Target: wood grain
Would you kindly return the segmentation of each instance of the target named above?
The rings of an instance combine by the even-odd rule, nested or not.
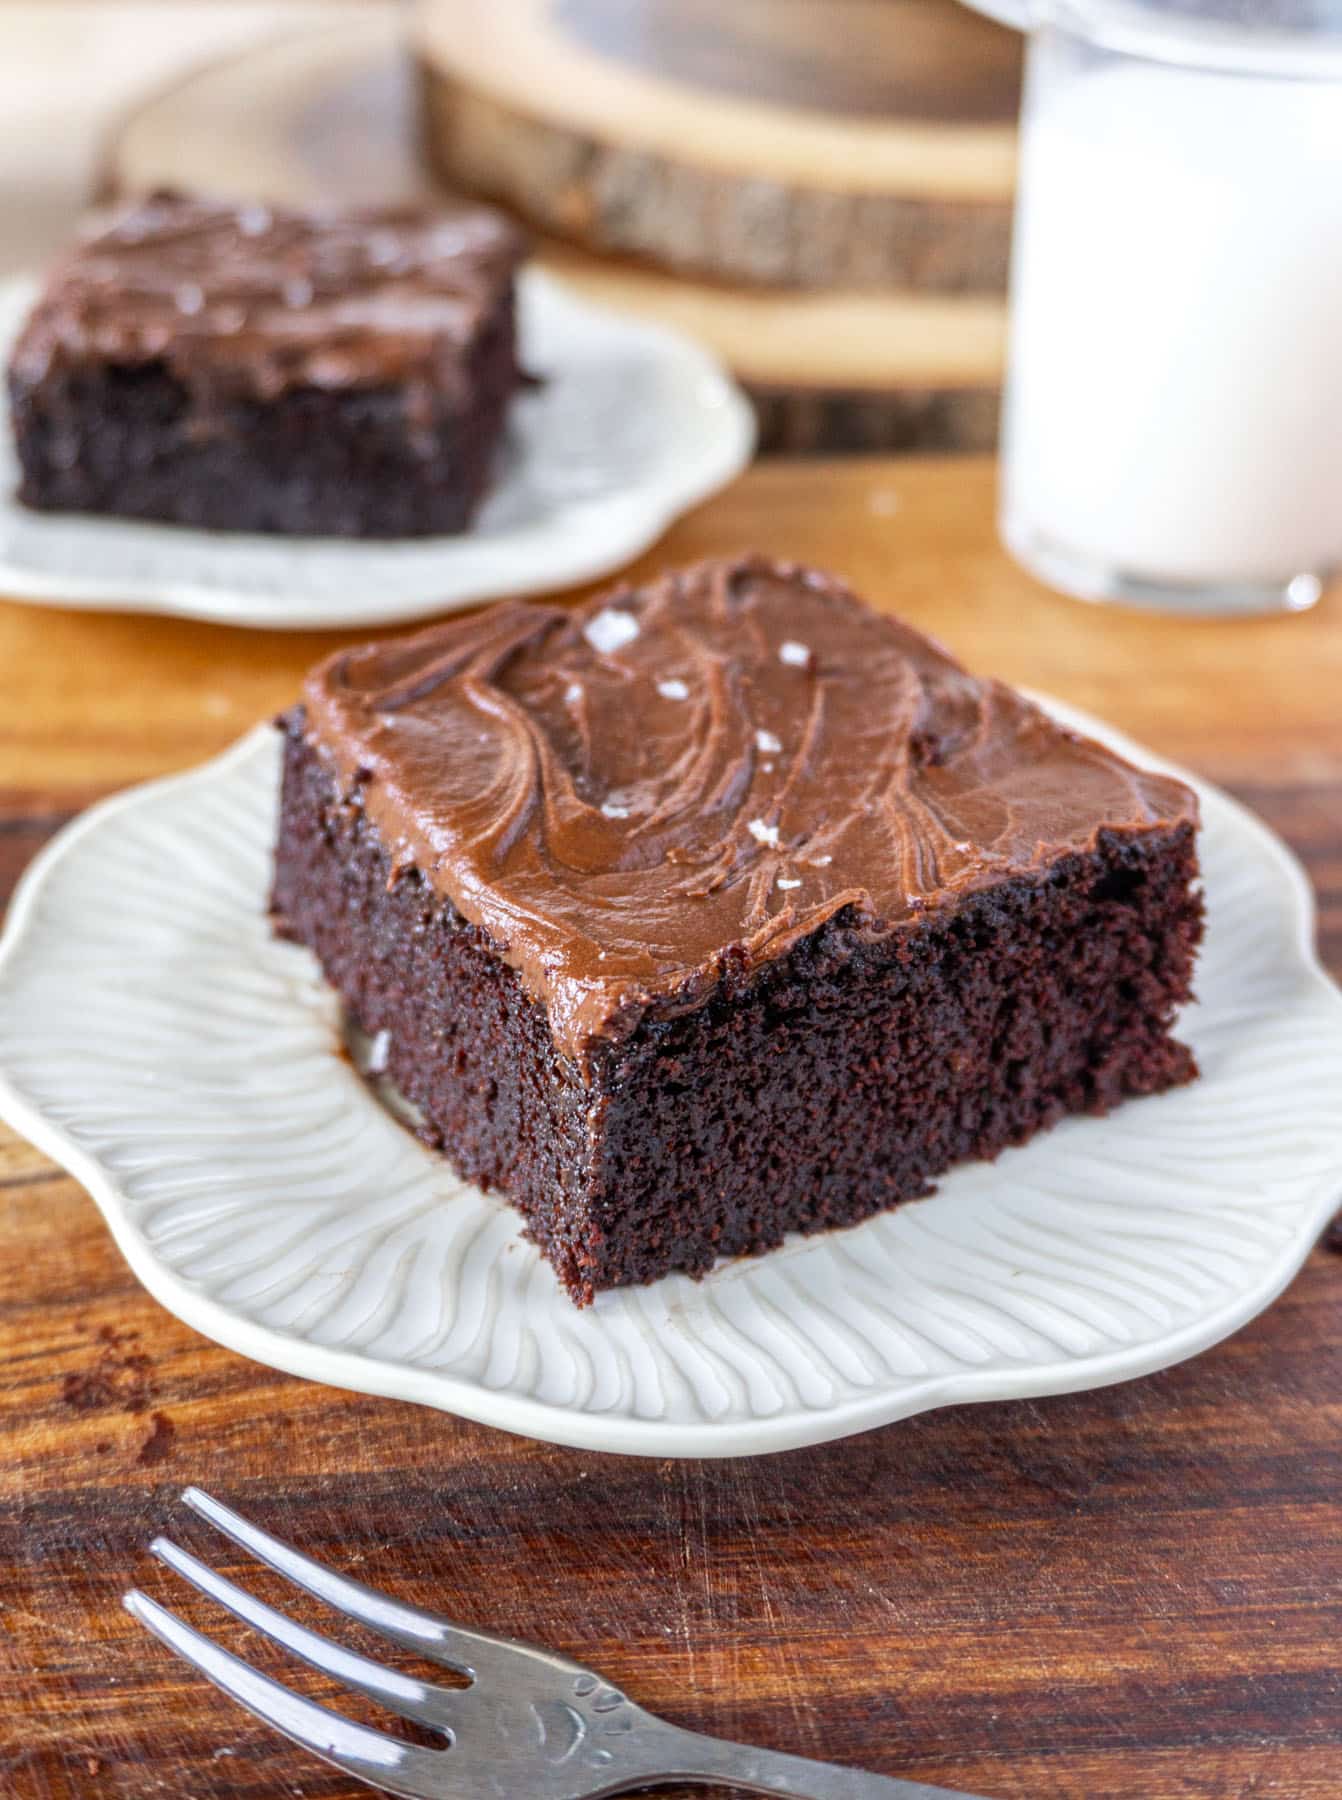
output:
[[[725,281],[806,287],[1002,292],[1006,282],[1022,40],[949,0],[739,0],[727,9],[709,0],[643,0],[635,7],[598,0],[495,0],[462,7],[461,0],[420,0],[416,35],[425,105],[425,143],[447,183],[507,204],[540,229],[597,253],[644,257],[660,268]]]
[[[940,124],[981,123],[1014,127],[1019,103],[1022,51],[1020,38],[947,0],[842,0],[817,7],[812,0],[737,0],[730,11],[708,0],[542,0],[551,16],[570,41],[623,66],[693,90],[853,119],[868,118],[886,127],[898,118]]]
[[[791,291],[676,274],[628,257],[599,255],[573,242],[542,234],[535,243],[535,261],[591,299],[692,332],[731,366],[759,407],[763,447],[795,452],[908,449],[984,450],[994,443],[1005,344],[1005,308],[1000,294],[980,292],[945,294],[846,286]],[[297,203],[431,198],[435,190],[415,148],[419,127],[406,67],[387,20],[354,17],[348,25],[289,36],[211,65],[145,99],[112,133],[105,148],[99,194],[105,200],[164,186]]]
[[[136,1580],[275,1670],[280,1664],[184,1594],[143,1552],[165,1527],[241,1576],[241,1560],[173,1504],[181,1485],[198,1481],[334,1563],[418,1601],[589,1659],[645,1702],[686,1724],[1011,1800],[1333,1800],[1342,1789],[1342,1341],[1342,1258],[1321,1249],[1275,1308],[1224,1345],[1163,1375],[1088,1395],[936,1413],[816,1451],[721,1465],[623,1460],[542,1446],[399,1404],[343,1394],[274,1374],[207,1343],[164,1313],[135,1286],[87,1197],[33,1148],[0,1129],[0,1136],[0,1703],[0,1793],[15,1800],[355,1800],[359,1789],[284,1748],[145,1640],[117,1604]],[[1320,896],[1323,955],[1342,974],[1342,600],[1332,592],[1313,616],[1264,623],[1192,624],[1086,607],[1053,598],[1010,566],[994,543],[989,464],[863,463],[764,467],[675,529],[642,569],[755,542],[834,566],[974,661],[1093,709],[1235,789],[1302,853]],[[291,697],[299,672],[331,640],[0,605],[0,664],[10,675],[0,725],[0,889],[63,820],[98,793],[206,756]]]

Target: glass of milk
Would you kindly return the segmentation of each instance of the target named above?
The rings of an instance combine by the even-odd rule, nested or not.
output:
[[[980,9],[1030,29],[1013,256],[1008,387],[1003,428],[1001,530],[1012,553],[1046,581],[1076,596],[1208,614],[1301,610],[1315,603],[1326,574],[1342,565],[1342,0],[988,0]]]

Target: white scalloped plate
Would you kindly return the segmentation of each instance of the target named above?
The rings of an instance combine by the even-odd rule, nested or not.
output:
[[[1342,997],[1313,960],[1311,895],[1298,865],[1266,828],[1224,795],[1200,784],[1209,928],[1194,1005],[1182,1023],[1205,1071],[1199,1083],[1095,1119],[1072,1119],[995,1163],[956,1169],[933,1197],[853,1227],[722,1266],[700,1283],[676,1276],[575,1311],[505,1205],[463,1183],[387,1113],[339,1051],[339,1010],[306,951],[273,940],[265,919],[278,747],[274,732],[261,728],[212,764],[105,802],[61,833],[20,883],[0,952],[0,1113],[89,1187],[133,1269],[162,1304],[207,1335],[268,1365],[337,1385],[416,1401],[540,1438],[601,1450],[669,1456],[744,1455],[832,1439],[942,1404],[1084,1389],[1160,1369],[1224,1337],[1266,1306],[1294,1274],[1342,1194]],[[1060,706],[1056,713],[1149,763],[1156,759]]]
[[[407,621],[502,595],[547,591],[598,578],[623,566],[655,541],[678,516],[732,480],[747,465],[754,447],[754,415],[741,392],[707,351],[674,331],[594,306],[542,271],[526,270],[519,279],[519,327],[523,361],[544,383],[515,399],[496,484],[471,531],[460,536],[380,542],[205,532],[169,525],[30,511],[13,497],[18,475],[8,407],[0,385],[0,589],[9,597],[44,604],[177,614],[231,624],[277,628],[369,626]],[[26,276],[0,285],[0,365],[5,361],[38,284]]]

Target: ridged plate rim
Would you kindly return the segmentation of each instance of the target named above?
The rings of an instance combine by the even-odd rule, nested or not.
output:
[[[779,1451],[839,1438],[943,1405],[1021,1398],[1086,1389],[1145,1375],[1208,1348],[1261,1312],[1293,1278],[1342,1196],[1342,997],[1313,954],[1313,896],[1300,865],[1269,829],[1230,797],[1187,774],[1209,816],[1254,866],[1256,905],[1273,895],[1273,915],[1262,920],[1282,940],[1280,979],[1292,1020],[1318,1028],[1318,1066],[1295,1074],[1291,1092],[1336,1100],[1318,1167],[1293,1173],[1274,1163],[1275,1210],[1289,1210],[1289,1228],[1254,1279],[1173,1330],[1125,1347],[1007,1366],[958,1368],[915,1381],[889,1382],[841,1403],[763,1411],[724,1419],[649,1417],[561,1404],[477,1379],[325,1344],[269,1326],[201,1290],[158,1254],[131,1216],[131,1201],[114,1166],[80,1141],[79,1096],[62,1096],[63,1121],[25,1091],[24,1035],[0,1028],[0,1115],[89,1189],[131,1269],[154,1297],[184,1322],[231,1349],[284,1372],[357,1391],[412,1401],[532,1437],[592,1450],[666,1457],[729,1456]],[[140,815],[180,816],[201,788],[235,789],[273,820],[274,732],[260,726],[220,757],[192,771],[154,781],[103,802],[65,828],[37,857],[18,885],[0,946],[0,1021],[21,1017],[44,973],[28,949],[49,900],[86,847]],[[1106,1121],[1074,1121],[971,1175],[977,1182],[1008,1182],[1038,1144],[1121,1120],[1138,1130],[1144,1109],[1164,1105],[1168,1098],[1130,1103]],[[1056,716],[1150,765],[1181,772],[1071,708],[1047,702]],[[939,1206],[936,1197],[844,1232],[796,1242],[797,1257],[831,1240],[853,1240],[891,1220]],[[715,1272],[702,1287],[760,1270],[790,1253],[787,1248],[770,1258],[741,1260]],[[665,1284],[633,1292],[641,1328],[656,1331],[648,1316]],[[444,1165],[407,1136],[405,1142],[438,1173]],[[331,1079],[351,1079],[330,1043]],[[368,1117],[386,1121],[382,1108],[365,1092]],[[944,1192],[963,1172],[955,1171],[940,1184]],[[286,945],[282,953],[306,959],[306,953]],[[669,1278],[692,1295],[696,1285]],[[189,906],[190,889],[175,896]]]

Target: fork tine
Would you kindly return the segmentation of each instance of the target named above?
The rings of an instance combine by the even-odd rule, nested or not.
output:
[[[182,1495],[183,1502],[267,1566],[338,1611],[357,1620],[401,1647],[413,1650],[473,1677],[481,1661],[508,1645],[505,1640],[458,1627],[440,1616],[405,1604],[376,1589],[339,1574],[310,1559],[290,1545],[255,1526],[198,1488],[188,1487]]]
[[[310,1630],[223,1577],[170,1540],[158,1536],[149,1547],[168,1566],[222,1606],[311,1665],[405,1717],[451,1732],[452,1692],[384,1667]]]
[[[297,1744],[350,1775],[409,1800],[431,1800],[444,1791],[439,1767],[449,1753],[419,1749],[352,1721],[294,1693],[201,1634],[137,1589],[123,1598],[128,1611],[167,1646],[238,1703]]]

